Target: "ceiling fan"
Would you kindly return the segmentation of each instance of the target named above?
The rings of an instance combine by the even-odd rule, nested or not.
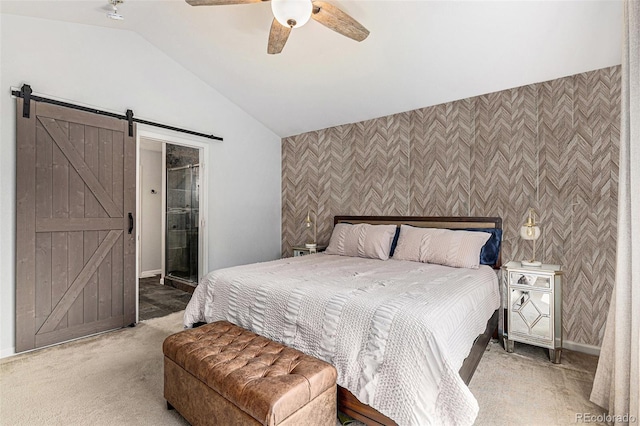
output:
[[[336,6],[319,0],[271,0],[272,11],[274,15],[270,31],[267,52],[271,54],[277,54],[282,51],[292,29],[300,27],[306,23],[311,18],[336,32],[359,42],[367,38],[369,31],[357,21]],[[227,5],[257,3],[270,0],[185,0],[192,6],[204,6]]]

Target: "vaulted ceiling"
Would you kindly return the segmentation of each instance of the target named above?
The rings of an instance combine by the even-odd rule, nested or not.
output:
[[[528,1],[326,0],[347,12],[371,31],[370,37],[360,43],[344,37],[313,21],[293,31],[282,53],[268,56],[266,50],[272,15],[269,3],[194,8],[183,1],[127,0],[118,8],[125,21],[113,21],[106,18],[107,0],[63,1],[2,1],[2,12],[134,31],[231,100],[281,137],[387,115],[619,64],[621,40],[622,3],[616,0],[602,1],[567,0],[563,1]]]

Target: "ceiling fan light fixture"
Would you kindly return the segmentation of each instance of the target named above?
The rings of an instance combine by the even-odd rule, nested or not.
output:
[[[312,4],[311,0],[271,0],[272,11],[274,16],[279,23],[285,27],[296,28],[301,27],[309,21],[312,13]]]
[[[113,20],[124,20],[124,17],[120,14],[118,12],[117,5],[122,3],[125,1],[123,0],[108,0],[108,3],[111,4],[113,10],[105,15],[109,18]]]

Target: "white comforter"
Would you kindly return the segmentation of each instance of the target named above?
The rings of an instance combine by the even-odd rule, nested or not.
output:
[[[489,267],[481,266],[479,270],[461,269],[392,259],[387,261],[331,255],[321,253],[217,270],[207,275],[196,289],[185,312],[184,323],[187,328],[196,322],[226,320],[328,362],[337,368],[339,385],[351,391],[357,398],[403,425],[453,424],[470,425],[476,419],[478,403],[457,373],[478,334],[484,331],[487,321],[499,306],[497,274]]]

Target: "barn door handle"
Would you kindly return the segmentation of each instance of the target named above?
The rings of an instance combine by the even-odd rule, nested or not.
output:
[[[134,226],[133,216],[131,212],[128,213],[129,223],[128,234],[131,234]]]

